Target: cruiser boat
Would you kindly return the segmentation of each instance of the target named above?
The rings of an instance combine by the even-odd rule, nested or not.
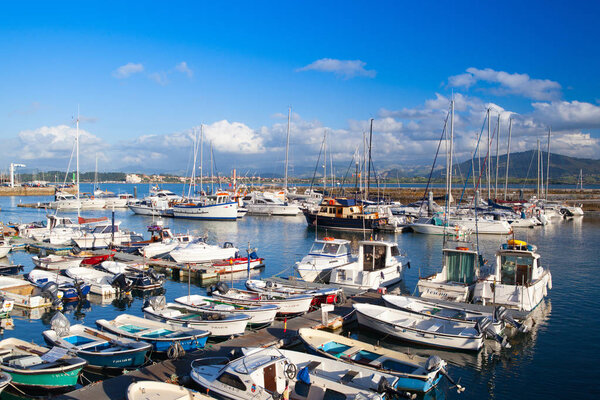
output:
[[[295,204],[289,204],[270,192],[253,192],[244,198],[244,204],[248,211],[248,214],[255,215],[286,216],[294,216],[299,214],[303,211]]]
[[[533,310],[544,298],[552,287],[552,277],[550,271],[542,267],[536,246],[527,243],[519,240],[511,239],[501,246],[500,250],[496,253],[496,263],[493,272],[476,283],[472,300],[477,303],[500,305],[510,308],[528,312]]]
[[[443,212],[439,212],[430,217],[421,217],[408,226],[415,232],[423,234],[444,235],[457,229],[462,229],[457,224],[453,222],[449,222],[445,220]],[[462,228],[463,230],[466,228]]]
[[[480,273],[480,266],[481,260],[474,244],[468,241],[460,235],[446,237],[444,242],[442,268],[440,272],[419,279],[417,286],[419,290],[421,297],[429,299],[438,299],[457,302],[469,302],[472,296],[472,292]]]
[[[170,252],[171,257],[178,263],[199,263],[232,258],[237,258],[240,251],[229,242],[224,243],[223,247],[208,244],[200,237],[185,245],[181,245],[174,250]]]
[[[190,201],[177,204],[173,206],[173,216],[177,218],[185,218],[205,220],[237,220],[238,216],[237,209],[238,205],[237,201],[232,201],[228,192],[218,192],[213,195],[203,196],[199,199],[191,199]]]
[[[104,191],[97,189],[99,190],[94,191],[94,198],[104,200],[105,204],[105,208],[109,209],[116,208],[127,208],[128,204],[134,200],[134,198],[131,194],[125,193],[116,194],[112,192],[108,191]]]
[[[232,361],[221,357],[206,358],[194,360],[191,365],[192,370],[190,374],[193,381],[201,387],[220,398],[266,400],[276,398],[286,398],[320,400],[328,399],[353,400],[380,400],[388,388],[394,390],[399,378],[388,373],[376,371],[359,365],[352,365],[340,361],[299,352],[268,347],[257,349],[248,349],[245,355]]]
[[[162,199],[147,198],[137,202],[130,202],[127,207],[136,214],[140,215],[157,216],[162,216],[173,217],[173,211],[171,203],[168,200]]]
[[[122,245],[120,244],[131,242],[133,238],[141,237],[133,232],[120,229],[120,222],[116,222],[114,225],[110,222],[108,223],[98,224],[94,229],[88,232],[86,231],[80,231],[73,235],[73,240],[80,249],[91,249],[106,248],[112,245]]]
[[[96,197],[83,194],[78,197],[70,193],[61,191],[56,193],[55,197],[55,201],[49,203],[49,208],[53,209],[68,210],[73,210],[80,209],[84,210],[97,209],[103,209],[105,206],[105,201]]]
[[[309,282],[323,282],[328,283],[330,278],[331,270],[336,267],[343,266],[355,261],[350,252],[350,241],[342,239],[337,239],[330,237],[323,237],[325,238],[315,240],[308,254],[303,257],[301,261],[296,263],[295,269],[303,280]]]
[[[405,253],[401,252],[396,242],[378,241],[371,240],[359,242],[359,249],[357,261],[333,269],[331,273],[330,283],[336,285],[364,290],[375,289],[392,285],[402,280],[404,269],[411,266],[409,260]]]
[[[303,212],[309,226],[331,229],[357,231],[367,231],[372,230],[383,224],[387,223],[387,219],[380,217],[378,213],[367,213],[363,211],[362,205],[357,204],[356,199],[338,198],[325,198],[318,208],[318,211],[304,210]]]

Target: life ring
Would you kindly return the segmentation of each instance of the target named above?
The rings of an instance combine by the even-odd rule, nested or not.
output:
[[[466,251],[471,250],[467,247],[456,247],[456,250]]]
[[[326,241],[333,241],[336,240],[332,237],[324,237],[323,240]]]
[[[332,199],[333,200],[329,200],[328,204],[331,205],[335,205],[335,201]]]

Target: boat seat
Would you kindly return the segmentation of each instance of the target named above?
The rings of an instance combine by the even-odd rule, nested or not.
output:
[[[359,373],[358,371],[350,370],[349,370],[340,380],[341,383],[346,384],[352,381]]]
[[[427,328],[427,331],[433,332],[437,332],[441,327],[442,329],[443,323],[440,321],[435,321],[431,326]]]
[[[321,363],[320,361],[312,361],[305,367],[309,370],[307,371],[312,371],[316,369]]]

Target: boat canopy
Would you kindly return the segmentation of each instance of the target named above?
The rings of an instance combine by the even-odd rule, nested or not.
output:
[[[473,252],[466,252],[462,250],[444,249],[444,259],[447,274],[446,281],[470,284],[474,283],[477,278],[476,270],[477,266],[477,253]]]
[[[330,256],[343,255],[349,254],[350,250],[348,244],[344,241],[339,241],[316,241],[311,248],[309,254],[314,255],[326,255]]]

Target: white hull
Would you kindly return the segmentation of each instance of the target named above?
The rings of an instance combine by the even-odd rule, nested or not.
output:
[[[52,301],[45,298],[41,295],[41,290],[35,286],[28,282],[20,279],[5,277],[0,277],[0,294],[7,300],[12,300],[15,306],[26,308],[31,308],[48,307],[52,305]]]
[[[446,233],[451,233],[455,231],[454,226],[439,226],[431,224],[425,224],[415,223],[410,225],[410,226],[414,232],[423,234],[442,235]]]
[[[196,244],[192,243],[181,249],[176,249],[170,252],[171,257],[178,263],[198,263],[222,260],[231,258],[235,258],[238,251],[238,249],[234,247],[228,248],[222,248],[217,246],[202,244]]]
[[[127,400],[210,400],[214,398],[193,391],[178,385],[163,382],[149,381],[139,381],[129,385],[127,389]]]
[[[479,219],[476,224],[475,218],[468,218],[466,219],[450,220],[450,224],[457,224],[474,233],[485,234],[509,235],[512,231],[511,226],[505,221],[494,221]]]
[[[65,271],[66,275],[73,279],[78,279],[89,285],[90,285],[90,293],[97,294],[103,296],[110,296],[116,294],[116,289],[111,284],[112,275],[111,274],[84,267],[76,267],[74,268],[70,268]]]
[[[301,213],[301,209],[297,206],[293,205],[279,205],[257,204],[247,204],[246,207],[248,210],[248,214],[253,215],[283,216],[295,216]]]
[[[419,279],[417,286],[421,297],[428,299],[440,300],[458,302],[467,302],[473,285],[466,285],[458,283],[446,282],[437,282],[435,281],[437,274],[432,277]]]
[[[168,243],[159,242],[152,243],[144,247],[139,250],[144,257],[151,258],[169,253],[174,250],[179,246],[179,242],[175,240]]]
[[[144,205],[128,204],[128,208],[136,214],[140,215],[155,216],[172,216],[172,208],[166,207],[149,207]]]
[[[212,294],[214,298],[239,305],[250,306],[259,306],[271,304],[279,306],[280,309],[278,313],[280,315],[291,315],[302,314],[308,311],[312,302],[313,297],[308,295],[290,297],[285,299],[268,299],[269,296],[255,293],[231,289],[225,294],[221,294],[217,291]]]
[[[49,208],[53,209],[66,210],[75,210],[77,209],[86,210],[103,209],[105,206],[105,201],[102,199],[82,199],[78,200],[60,200],[49,203]]]
[[[105,208],[109,209],[116,208],[127,208],[128,206],[128,201],[131,199],[123,198],[105,198],[104,200],[105,204]]]
[[[507,285],[496,282],[494,288],[496,290],[492,291],[493,280],[486,280],[476,283],[474,290],[473,298],[474,302],[479,302],[485,305],[488,304],[501,305],[511,309],[515,309],[529,312],[536,308],[545,297],[552,286],[552,279],[550,271],[545,271],[542,277],[529,286],[513,285]]]
[[[92,234],[86,233],[81,236],[73,238],[73,241],[82,249],[88,249],[105,248],[111,245],[120,245],[124,243],[128,243],[131,239],[131,236],[129,234],[125,234],[121,232],[115,232],[114,237],[110,234]]]
[[[0,245],[0,258],[6,257],[11,250],[12,248],[13,247],[9,244],[2,244],[4,245]]]
[[[339,286],[365,290],[372,289],[394,285],[402,280],[403,266],[401,265],[396,265],[374,271],[365,271],[342,267],[333,269],[331,274],[330,283]]]
[[[73,267],[78,267],[84,259],[74,257],[64,256],[50,255],[46,257],[33,256],[32,260],[35,266],[43,269],[50,270],[64,270]]]
[[[173,216],[177,218],[185,218],[207,220],[237,220],[237,203],[223,203],[225,204],[209,205],[205,206],[183,207],[177,206],[173,207]]]

